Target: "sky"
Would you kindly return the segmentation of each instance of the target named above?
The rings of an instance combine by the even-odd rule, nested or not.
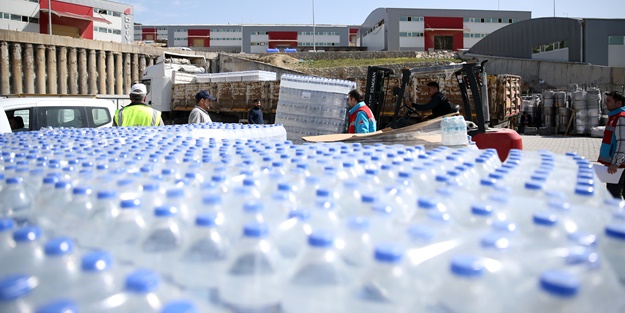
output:
[[[396,8],[464,9],[481,10],[531,11],[533,18],[554,16],[554,2],[555,4],[555,16],[562,17],[597,18],[625,18],[625,0],[515,0],[448,0],[444,1],[402,0],[391,1],[369,0],[350,1],[342,0],[262,0],[258,1],[222,0],[116,0],[120,2],[134,5],[135,13],[135,22],[148,25],[231,24],[313,24],[313,2],[314,4],[314,24],[361,25],[372,11],[379,7]]]

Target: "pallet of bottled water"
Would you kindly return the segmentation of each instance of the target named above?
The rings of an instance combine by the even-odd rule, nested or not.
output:
[[[286,74],[281,76],[279,98],[276,113],[276,123],[282,124],[287,131],[288,139],[297,143],[302,143],[301,137],[328,134],[343,133],[347,132],[349,106],[347,102],[347,94],[356,87],[356,83],[350,81]]]
[[[573,153],[511,151],[508,159],[501,163],[495,150],[438,148],[427,151],[421,146],[348,144],[342,143],[296,145],[289,141],[198,137],[177,127],[150,127],[146,128],[60,129],[0,135],[0,312],[442,312],[624,312],[625,250],[625,212],[623,202],[611,198],[596,178],[589,161]]]

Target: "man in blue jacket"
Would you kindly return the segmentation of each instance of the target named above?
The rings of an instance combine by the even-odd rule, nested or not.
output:
[[[253,108],[249,111],[248,118],[248,123],[251,124],[262,124],[264,123],[263,118],[263,114],[260,108],[261,108],[261,101],[258,99],[254,99],[253,102]]]

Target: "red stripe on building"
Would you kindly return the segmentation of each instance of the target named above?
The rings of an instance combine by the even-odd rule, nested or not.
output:
[[[298,46],[297,42],[298,34],[297,32],[268,32],[268,41],[269,48],[288,47],[296,47]]]
[[[425,17],[424,19],[424,38],[425,50],[427,51],[431,49],[440,50],[442,43],[447,42],[450,38],[452,41],[450,47],[444,46],[445,50],[450,49],[456,50],[464,48],[464,30],[463,32],[464,23],[463,18],[451,17]]]
[[[63,17],[52,14],[52,26],[54,31],[54,25],[67,26],[79,29],[80,38],[87,39],[93,39],[93,22],[88,20],[78,19],[67,17]],[[50,9],[54,11],[67,12],[89,17],[93,17],[93,8],[87,6],[52,0],[50,3],[51,8],[48,7],[48,0],[39,0],[40,9]],[[48,28],[49,21],[48,18],[48,13],[41,13],[39,18],[40,28],[40,33],[46,34],[49,33]]]
[[[188,35],[188,46],[191,47],[210,47],[210,29],[190,29],[187,31]]]

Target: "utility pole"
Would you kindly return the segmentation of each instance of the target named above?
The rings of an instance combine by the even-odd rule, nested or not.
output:
[[[315,17],[315,11],[314,0],[312,0],[312,10],[313,28],[313,51],[316,52],[316,40],[315,35],[316,37]]]
[[[556,17],[556,0],[554,0],[553,3],[553,17]]]
[[[48,20],[49,35],[52,35],[52,22],[51,17],[52,19],[52,15],[51,10],[52,12],[51,4],[51,0],[48,0]]]

